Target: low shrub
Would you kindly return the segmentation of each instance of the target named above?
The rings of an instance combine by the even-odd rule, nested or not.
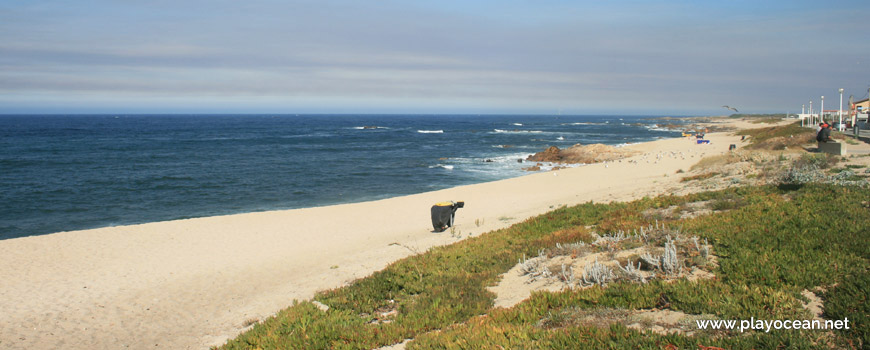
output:
[[[824,153],[814,154],[806,153],[808,154],[803,154],[797,159],[793,162],[793,166],[799,167],[810,166],[814,166],[820,169],[827,169],[832,167],[838,163],[842,158],[838,156]]]

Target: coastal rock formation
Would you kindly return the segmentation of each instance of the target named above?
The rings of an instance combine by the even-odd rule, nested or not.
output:
[[[634,155],[634,152],[621,148],[600,144],[583,145],[577,144],[569,148],[561,149],[555,146],[552,146],[543,151],[530,156],[525,160],[529,161],[574,164],[588,164],[615,160],[625,158]]]
[[[551,146],[544,151],[535,154],[530,156],[526,159],[527,161],[546,162],[561,162],[563,158],[562,152],[557,146]]]

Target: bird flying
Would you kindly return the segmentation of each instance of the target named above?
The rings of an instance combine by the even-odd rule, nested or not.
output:
[[[729,105],[724,105],[721,107],[726,108],[732,110],[735,112],[739,112],[738,111],[736,108],[728,106]]]

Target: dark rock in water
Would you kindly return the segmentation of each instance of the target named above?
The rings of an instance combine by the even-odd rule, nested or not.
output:
[[[447,160],[450,158],[446,157],[442,157],[437,160]]]
[[[523,163],[523,159],[517,159],[518,164],[519,163]]]
[[[363,129],[376,129],[379,127],[375,126],[363,126]]]
[[[490,163],[495,162],[491,159],[488,159],[484,160],[484,162]]]

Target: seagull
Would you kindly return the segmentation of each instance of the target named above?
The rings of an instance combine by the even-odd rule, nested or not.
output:
[[[739,112],[738,111],[736,108],[728,106],[729,105],[724,105],[721,107],[732,110],[735,112]]]

